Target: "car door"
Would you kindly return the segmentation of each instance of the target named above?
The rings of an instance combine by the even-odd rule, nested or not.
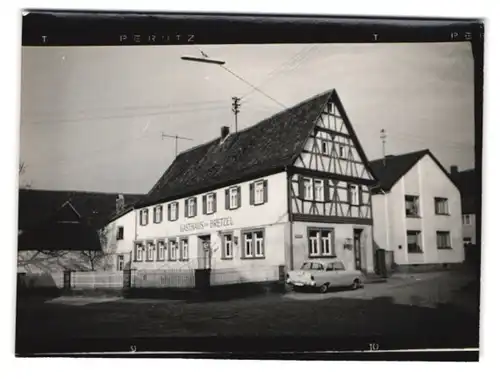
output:
[[[349,274],[346,270],[344,264],[340,261],[335,261],[337,262],[333,262],[333,267],[336,274],[337,280],[339,286],[346,286],[351,284],[351,279]]]
[[[335,271],[334,264],[335,263],[331,262],[327,264],[325,271],[325,276],[327,276],[327,280],[329,281],[331,287],[338,286],[339,286],[339,282],[338,278],[337,271]]]

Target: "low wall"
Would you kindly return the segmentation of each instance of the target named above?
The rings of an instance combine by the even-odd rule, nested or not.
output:
[[[210,271],[210,286],[232,285],[239,284],[251,283],[274,282],[279,280],[279,268],[276,266],[253,266],[255,267],[245,268],[214,269]]]
[[[136,288],[195,288],[195,270],[189,269],[182,270],[138,270],[132,273],[131,287]]]
[[[119,271],[115,272],[104,272],[106,271],[98,272],[71,272],[71,289],[99,289],[103,288],[110,289],[119,289],[123,288],[123,272]]]

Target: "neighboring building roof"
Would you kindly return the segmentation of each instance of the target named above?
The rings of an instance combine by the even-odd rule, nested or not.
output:
[[[470,169],[468,170],[460,171],[452,174],[451,176],[454,181],[459,189],[461,193],[462,201],[462,214],[472,214],[477,212],[479,203],[478,199],[481,195],[479,191],[478,180],[480,180],[477,175],[477,171],[474,169]]]
[[[375,175],[379,182],[379,188],[385,191],[390,191],[395,184],[422,158],[427,155],[429,155],[448,178],[453,182],[449,174],[446,170],[429,149],[426,149],[399,155],[390,155],[386,156],[384,164],[384,159],[375,160],[370,162],[370,165]]]
[[[76,191],[62,191],[29,189],[19,189],[18,223],[19,221],[18,229],[24,230],[30,228],[37,227],[41,224],[50,221],[54,214],[58,210],[67,202],[74,208],[84,222],[96,228],[100,228],[104,226],[108,220],[116,211],[116,199],[119,194],[115,193],[107,193]],[[132,194],[124,194],[125,208],[126,208],[138,201],[144,195]]]
[[[172,200],[193,195],[258,177],[282,171],[287,167],[293,164],[301,152],[317,119],[330,99],[335,102],[344,120],[351,137],[363,160],[368,164],[367,160],[335,90],[330,90],[300,103],[237,133],[231,133],[222,143],[220,138],[191,149],[180,154],[153,187],[146,197],[138,203],[137,207],[150,205],[160,202]]]

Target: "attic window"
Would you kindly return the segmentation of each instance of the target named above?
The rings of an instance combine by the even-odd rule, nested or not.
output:
[[[327,141],[322,141],[321,144],[321,150],[322,154],[328,154],[328,145]]]

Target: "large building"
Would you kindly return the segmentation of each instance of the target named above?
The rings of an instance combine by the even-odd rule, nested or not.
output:
[[[112,233],[122,233],[123,259],[132,259],[132,267],[139,269],[190,268],[245,268],[284,265],[289,269],[297,268],[307,259],[340,257],[348,267],[373,272],[372,219],[370,189],[376,182],[364,152],[335,90],[331,90],[307,100],[237,133],[230,133],[229,127],[222,127],[220,137],[179,154],[147,195],[135,206],[133,211],[113,219],[111,226]],[[133,241],[133,256],[127,255]]]
[[[373,191],[374,242],[376,247],[393,252],[394,262],[399,266],[432,265],[464,262],[464,250],[462,242],[462,216],[460,192],[445,169],[429,150],[423,150],[396,156],[392,155],[370,162],[373,171],[379,180],[379,184]]]

